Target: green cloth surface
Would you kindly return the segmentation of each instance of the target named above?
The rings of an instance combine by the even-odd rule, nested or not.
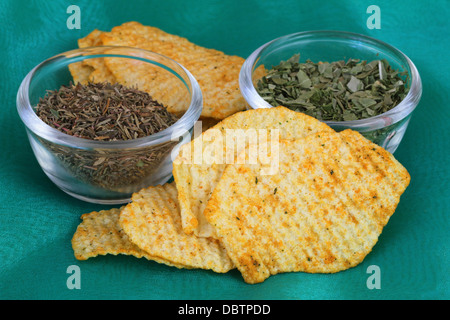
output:
[[[0,115],[0,299],[446,299],[450,298],[449,285],[450,146],[449,133],[450,104],[449,65],[450,2],[446,0],[426,1],[266,1],[260,0],[140,1],[49,1],[1,0],[0,5],[0,95],[2,104]],[[59,190],[45,175],[36,161],[16,109],[15,99],[21,81],[34,66],[51,56],[77,47],[77,39],[83,37],[95,28],[108,31],[113,27],[132,20],[160,28],[170,33],[186,37],[194,43],[246,58],[255,49],[267,41],[286,34],[308,30],[331,29],[362,33],[389,43],[407,54],[417,66],[423,80],[423,95],[395,156],[410,172],[411,184],[401,198],[399,205],[372,251],[358,267],[335,274],[288,273],[272,276],[263,283],[255,285],[245,284],[239,272],[234,270],[224,275],[202,270],[182,270],[127,256],[103,256],[80,262],[74,258],[70,241],[83,213],[110,207],[79,201]],[[68,6],[77,4],[81,10],[81,29],[69,30],[66,25]],[[381,29],[368,29],[366,22],[370,15],[365,11],[373,3],[381,8]],[[77,265],[81,272],[81,289],[68,289],[68,266]],[[381,273],[381,289],[369,289],[367,283],[372,265],[378,266]]]

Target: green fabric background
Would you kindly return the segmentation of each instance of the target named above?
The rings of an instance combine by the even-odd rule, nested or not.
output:
[[[5,299],[449,299],[449,291],[449,177],[449,153],[450,49],[449,32],[450,2],[446,0],[424,1],[265,1],[261,0],[141,1],[49,1],[1,0],[0,5],[0,129],[0,298]],[[330,29],[352,31],[372,36],[389,43],[406,53],[415,63],[423,79],[423,97],[395,156],[410,172],[412,180],[398,207],[373,250],[358,267],[331,275],[296,273],[275,275],[259,285],[246,285],[238,271],[221,274],[200,270],[180,270],[144,260],[125,256],[105,256],[82,262],[74,258],[70,241],[83,213],[106,208],[77,200],[60,191],[44,174],[35,159],[16,109],[15,98],[20,82],[32,67],[51,56],[76,47],[76,40],[96,28],[109,31],[112,27],[131,20],[158,27],[170,33],[186,37],[195,43],[245,57],[262,44],[278,36],[305,30]],[[66,26],[67,6],[77,4],[81,10],[81,30],[69,30]],[[369,30],[366,25],[368,5],[377,4],[381,10],[381,30]],[[366,268],[375,264],[381,269],[381,289],[368,290],[366,283],[369,275]],[[68,289],[66,285],[69,265],[78,265],[81,271],[81,289]]]

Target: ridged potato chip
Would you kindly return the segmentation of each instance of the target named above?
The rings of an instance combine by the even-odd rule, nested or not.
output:
[[[119,224],[119,216],[123,208],[113,208],[108,210],[94,211],[81,216],[82,221],[75,232],[71,242],[75,257],[79,260],[86,260],[93,257],[110,254],[115,255],[121,254],[133,256],[137,258],[144,258],[168,265],[180,268],[185,268],[185,266],[173,263],[164,259],[153,256],[142,250],[131,242],[128,237]]]
[[[91,59],[87,59],[80,62],[73,63],[69,65],[69,70],[73,78],[75,84],[79,82],[83,84],[87,84],[89,82],[108,82],[113,83],[117,82],[115,78],[104,62],[104,58],[95,58]],[[98,46],[102,46],[103,44],[100,37],[102,31],[95,29],[85,37],[78,40],[78,44],[79,48],[82,48]]]
[[[245,101],[240,92],[238,82],[240,69],[244,61],[242,57],[227,55],[220,51],[199,46],[182,37],[167,33],[158,28],[143,25],[137,22],[128,22],[113,28],[111,32],[102,34],[101,38],[104,45],[115,45],[137,47],[165,55],[180,63],[191,72],[198,82],[203,94],[203,108],[201,116],[222,119],[234,113],[245,109]],[[121,73],[120,76],[125,78],[133,75]],[[117,78],[118,74],[114,69],[110,68]]]
[[[84,84],[88,83],[89,79],[89,77],[94,70],[91,66],[84,64],[83,61],[79,61],[81,62],[77,62],[69,64],[68,67],[73,79],[74,84],[75,84],[79,83]]]
[[[398,203],[410,180],[408,172],[391,154],[364,138],[358,132],[347,130],[341,133],[317,132],[302,139],[282,140],[279,147],[279,172],[271,175],[262,175],[261,171],[264,166],[259,160],[257,164],[231,164],[227,166],[210,199],[204,213],[206,218],[214,227],[219,238],[247,283],[261,282],[271,275],[283,272],[333,273],[353,267],[360,263],[372,249],[387,222],[396,209]]]
[[[201,116],[217,119],[223,119],[228,116],[239,111],[245,110],[246,106],[245,101],[240,92],[238,83],[240,69],[244,61],[242,57],[226,54],[220,51],[199,46],[182,37],[170,34],[155,27],[145,26],[137,22],[131,21],[115,27],[109,32],[94,30],[87,36],[78,41],[79,47],[102,45],[108,46],[126,46],[144,49],[164,55],[180,63],[191,72],[199,83],[203,96],[203,108]],[[166,104],[170,112],[179,113],[187,110],[171,102],[179,98],[173,97],[172,101],[168,99],[175,92],[165,92],[164,81],[172,80],[160,78],[160,86],[150,79],[155,77],[154,71],[149,71],[144,67],[136,69],[130,72],[129,65],[121,59],[108,58],[106,59],[92,59],[81,65],[76,65],[71,69],[74,79],[86,79],[85,73],[92,71],[87,78],[91,81],[117,81],[125,85],[138,85],[139,89],[147,92],[157,99]],[[82,69],[81,66],[90,67],[91,69],[86,68]]]
[[[201,237],[215,237],[214,229],[204,217],[203,212],[214,189],[220,179],[227,164],[238,162],[237,155],[245,149],[248,145],[261,142],[266,144],[267,150],[274,146],[279,139],[290,139],[301,138],[320,131],[329,132],[335,132],[330,127],[316,119],[302,113],[296,112],[284,107],[263,109],[255,109],[237,113],[223,120],[189,143],[182,146],[173,164],[173,175],[178,189],[183,229],[188,234],[194,234]],[[268,159],[272,165],[276,165],[277,159]]]
[[[218,240],[205,238],[199,238],[193,235],[186,235],[181,228],[181,221],[176,187],[174,183],[145,188],[133,195],[132,202],[121,211],[119,223],[132,242],[142,250],[153,256],[170,261],[175,264],[187,266],[193,268],[210,269],[219,273],[223,273],[233,269],[234,265],[228,256],[226,251]]]

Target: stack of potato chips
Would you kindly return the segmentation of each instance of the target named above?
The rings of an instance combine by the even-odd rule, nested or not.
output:
[[[275,274],[286,272],[333,273],[353,267],[360,263],[372,249],[387,222],[395,210],[410,180],[408,172],[390,153],[351,130],[336,132],[325,124],[309,116],[281,107],[243,111],[240,102],[242,97],[237,92],[233,99],[223,97],[214,103],[208,99],[208,88],[204,87],[206,99],[214,112],[205,111],[205,116],[216,116],[221,121],[204,131],[200,136],[181,147],[173,168],[174,182],[146,188],[134,194],[130,203],[120,208],[84,214],[72,240],[75,257],[82,260],[105,254],[127,254],[181,268],[200,268],[222,273],[237,267],[246,283],[258,283]],[[161,40],[180,39],[159,30],[134,23],[128,23],[116,28],[110,33],[95,32],[80,42],[99,37],[104,44],[129,44],[134,45]],[[183,55],[198,54],[208,66],[217,52],[195,46],[185,40],[176,40],[187,48]],[[96,67],[91,65],[89,72],[81,66],[72,70],[82,77],[104,69],[105,65]],[[230,72],[225,78],[228,85],[235,80],[237,86],[238,73],[224,62],[223,67]],[[201,73],[195,74],[195,70],[204,70],[204,77],[214,76],[194,62],[190,67],[196,77],[201,78]],[[107,69],[118,79],[117,70],[110,64]],[[173,58],[187,66],[190,60],[181,61],[181,55]],[[156,52],[161,46],[146,47]],[[229,57],[220,53],[224,61]]]

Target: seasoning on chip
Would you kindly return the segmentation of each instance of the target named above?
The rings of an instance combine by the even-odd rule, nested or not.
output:
[[[79,47],[96,46],[100,45],[111,46],[126,46],[144,49],[164,55],[178,62],[191,72],[198,82],[202,91],[204,103],[201,116],[218,119],[222,119],[236,112],[246,109],[245,101],[240,92],[238,83],[240,68],[244,62],[243,58],[233,55],[228,55],[220,51],[199,46],[182,37],[167,33],[155,27],[148,26],[132,21],[115,27],[109,32],[94,30],[87,36],[79,41]],[[157,99],[167,104],[170,112],[178,113],[187,110],[178,110],[176,104],[169,103],[158,95],[158,91],[164,91],[164,87],[158,88],[150,79],[154,76],[143,68],[138,72],[130,72],[123,60],[118,58],[96,59],[83,65],[75,64],[71,69],[74,79],[96,81],[104,81],[112,78],[123,84],[140,84],[140,89],[148,92]],[[85,76],[91,70],[91,74]],[[165,92],[166,96],[171,92]]]
[[[280,164],[278,174],[260,175],[261,163],[253,165],[243,164],[228,165],[214,191],[205,210],[206,219],[214,226],[217,235],[246,282],[251,283],[261,283],[271,275],[284,272],[332,273],[348,269],[360,263],[371,250],[395,209],[410,180],[408,172],[390,153],[370,142],[354,131],[347,130],[342,133],[319,132],[300,139],[280,141]]]
[[[291,139],[304,137],[317,132],[324,131],[335,132],[329,127],[315,118],[288,109],[284,107],[266,109],[255,109],[237,113],[220,122],[213,127],[207,130],[200,136],[182,147],[178,156],[174,161],[173,175],[178,189],[183,229],[188,234],[193,233],[202,237],[215,237],[213,228],[204,217],[203,212],[214,189],[220,179],[227,164],[237,162],[237,155],[252,142],[250,134],[246,134],[246,130],[253,130],[257,135],[258,141],[261,137],[257,130],[261,129],[267,131],[265,142],[269,150],[271,136],[270,131],[279,130],[279,139]],[[201,146],[199,152],[205,157],[209,150],[222,150],[222,156],[214,163],[208,163],[204,157],[196,161],[197,144]],[[227,134],[235,139],[231,144],[227,139]]]
[[[82,221],[78,227],[71,241],[76,259],[81,260],[86,260],[97,256],[110,254],[115,255],[121,254],[133,256],[137,258],[144,258],[168,265],[180,268],[185,266],[178,265],[158,257],[152,256],[138,247],[130,241],[128,237],[119,224],[119,216],[123,208],[113,208],[108,210],[94,211],[81,216]]]
[[[210,269],[219,273],[223,273],[235,268],[222,245],[218,240],[206,238],[199,238],[194,235],[186,235],[181,228],[181,221],[176,187],[174,183],[169,184],[146,188],[133,195],[132,202],[123,209],[120,215],[120,225],[133,243],[149,254],[169,261],[177,265],[182,265],[192,268]]]

